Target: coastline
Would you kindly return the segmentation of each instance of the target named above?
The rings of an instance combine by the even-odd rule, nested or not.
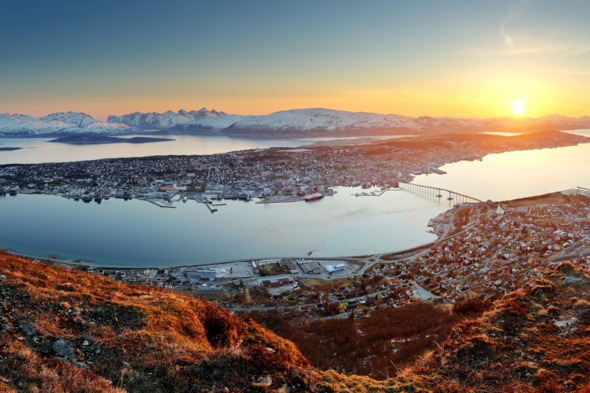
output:
[[[139,271],[149,269],[161,269],[200,268],[207,267],[224,266],[234,264],[252,264],[253,262],[267,260],[306,260],[329,261],[362,261],[366,264],[372,264],[371,260],[383,262],[391,261],[397,259],[396,256],[408,256],[428,248],[440,241],[453,236],[448,236],[447,232],[443,231],[436,234],[436,239],[413,247],[377,253],[366,253],[362,255],[338,256],[312,256],[312,254],[296,256],[283,256],[248,258],[195,264],[164,265],[144,265],[106,264],[98,262],[86,261],[82,259],[59,259],[59,257],[40,257],[18,252],[7,248],[0,248],[0,251],[4,251],[12,255],[27,259],[70,268],[80,268],[88,270],[93,269],[99,269],[109,271]],[[262,204],[302,202],[304,200],[299,197],[290,197],[272,196],[270,201],[263,200],[255,202],[255,204]],[[378,197],[384,194],[388,191],[404,191],[400,189],[390,189],[386,190],[382,190],[372,196]],[[360,194],[355,196],[364,196]]]

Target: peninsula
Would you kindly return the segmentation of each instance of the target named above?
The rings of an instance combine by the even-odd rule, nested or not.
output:
[[[444,164],[466,160],[476,160],[493,153],[567,146],[590,142],[590,138],[557,131],[548,131],[512,136],[480,134],[455,134],[433,135],[384,140],[374,140],[352,145],[347,141],[335,141],[330,145],[314,145],[303,148],[272,148],[261,150],[248,150],[212,155],[162,156],[110,159],[87,161],[0,166],[0,187],[18,189],[20,193],[54,194],[79,200],[83,195],[92,196],[115,196],[169,201],[186,197],[218,199],[246,199],[279,196],[279,200],[293,201],[315,193],[327,194],[333,186],[368,186],[390,187],[401,181],[409,182],[417,175],[429,173],[442,173],[439,168]]]

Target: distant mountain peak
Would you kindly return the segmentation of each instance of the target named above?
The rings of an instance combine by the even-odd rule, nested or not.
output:
[[[111,123],[102,121],[84,113],[70,111],[68,112],[59,112],[53,113],[37,118],[25,115],[16,115],[0,114],[0,136],[61,136],[65,134],[81,134],[85,133],[100,134],[121,134],[129,131],[130,127],[119,123]]]
[[[182,109],[175,113],[171,111],[160,113],[135,113],[119,116],[110,116],[109,120],[146,130],[169,130],[173,132],[202,132],[240,136],[254,135],[259,136],[289,135],[296,136],[307,135],[344,134],[366,135],[370,133],[388,134],[440,132],[476,133],[486,131],[527,131],[551,128],[564,130],[568,129],[590,127],[590,119],[586,118],[576,119],[564,117],[549,117],[537,119],[514,118],[478,119],[423,116],[415,118],[392,114],[382,114],[370,112],[354,112],[325,108],[294,108],[274,112],[267,115],[231,115],[204,107],[198,110],[189,111]]]
[[[517,132],[527,132],[547,129],[564,130],[590,128],[590,117],[575,118],[553,115],[540,118],[512,117],[508,116],[484,119],[422,116],[416,117],[368,112],[355,112],[324,108],[315,108],[289,109],[264,115],[234,115],[204,107],[198,110],[168,110],[164,112],[135,112],[118,116],[110,115],[105,123],[81,112],[59,112],[38,118],[22,115],[0,114],[0,136],[33,136],[72,133],[91,133],[118,134],[126,132],[154,131],[203,135],[252,136],[270,137],[279,136],[343,136],[350,135],[365,136],[373,134],[469,133],[476,133],[488,131]]]

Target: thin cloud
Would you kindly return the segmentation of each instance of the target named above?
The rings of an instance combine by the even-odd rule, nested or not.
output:
[[[579,57],[590,53],[590,30],[586,29],[579,30],[548,30],[538,31],[515,26],[522,15],[534,4],[528,0],[517,0],[510,4],[506,15],[499,26],[498,31],[502,41],[490,46],[466,49],[461,53],[481,57],[490,57],[524,55],[555,54],[561,57]]]
[[[583,76],[590,76],[590,71],[583,70],[577,69],[571,69],[559,68],[558,71],[565,74]]]
[[[511,48],[513,45],[513,41],[512,36],[509,35],[506,31],[505,24],[502,24],[500,28],[500,32],[506,45]]]
[[[496,57],[503,56],[526,55],[534,55],[548,53],[566,53],[571,46],[566,43],[542,41],[540,40],[536,40],[512,39],[511,47],[499,46],[484,48],[480,47],[463,50],[462,53],[473,56],[482,57]]]
[[[518,0],[509,6],[508,12],[506,16],[499,27],[499,31],[505,44],[509,48],[513,48],[514,40],[512,35],[508,33],[507,25],[528,7],[528,0]]]
[[[545,30],[543,31],[519,29],[510,34],[504,32],[503,39],[503,43],[498,43],[485,47],[469,48],[460,52],[468,55],[480,57],[489,57],[525,55],[554,54],[561,57],[580,57],[590,53],[590,31],[586,30],[579,31],[563,30]]]

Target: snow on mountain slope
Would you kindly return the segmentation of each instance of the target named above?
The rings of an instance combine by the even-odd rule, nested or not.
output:
[[[419,128],[415,120],[409,117],[361,112],[350,112],[327,109],[302,109],[281,111],[265,115],[253,116],[229,115],[223,112],[211,111],[204,108],[198,111],[185,111],[157,113],[135,113],[119,116],[109,116],[108,122],[118,122],[143,129],[198,128],[206,128],[216,130],[223,130],[229,128],[237,129],[272,130],[325,130],[329,131],[356,128],[366,129],[371,128],[406,128],[415,129]]]
[[[464,132],[473,133],[485,131],[529,131],[554,129],[559,130],[590,128],[590,117],[573,118],[555,115],[538,118],[526,118],[504,117],[485,119],[476,119],[426,116],[414,118],[400,115],[342,111],[322,108],[285,110],[265,115],[231,115],[213,110],[202,109],[194,111],[179,110],[177,113],[172,111],[143,113],[138,112],[117,116],[109,116],[107,122],[101,121],[83,113],[71,112],[55,113],[38,118],[22,115],[0,114],[0,136],[49,136],[79,133],[121,134],[132,131],[161,130],[171,133],[200,133],[239,136],[269,136],[278,135],[287,136],[292,133],[304,133],[308,135],[323,135],[323,133],[357,134],[366,134],[368,129],[376,133],[413,133],[434,132],[443,133]]]
[[[119,134],[128,132],[130,127],[120,123],[110,123],[101,121],[83,113],[73,112],[60,112],[37,118],[25,115],[15,114],[0,114],[0,135],[5,136],[44,136],[61,135],[71,133],[88,133]]]
[[[306,130],[319,129],[332,130],[352,128],[409,128],[416,129],[416,122],[411,118],[400,116],[361,112],[350,112],[319,108],[314,109],[303,109],[282,111],[263,116],[245,116],[238,122],[234,124],[234,128],[267,128],[280,130],[285,129],[293,129]]]
[[[38,118],[41,120],[48,121],[56,121],[68,124],[76,125],[79,127],[84,127],[94,123],[100,122],[100,121],[90,116],[83,113],[73,112],[59,112]]]
[[[189,127],[200,127],[221,130],[229,127],[241,118],[240,116],[230,115],[213,110],[209,112],[205,107],[197,111],[189,111],[181,110],[177,112],[168,111],[163,113],[149,112],[151,113],[143,113],[137,112],[120,116],[109,116],[107,121],[112,122],[125,124],[132,127],[136,127],[145,130],[156,130]]]

